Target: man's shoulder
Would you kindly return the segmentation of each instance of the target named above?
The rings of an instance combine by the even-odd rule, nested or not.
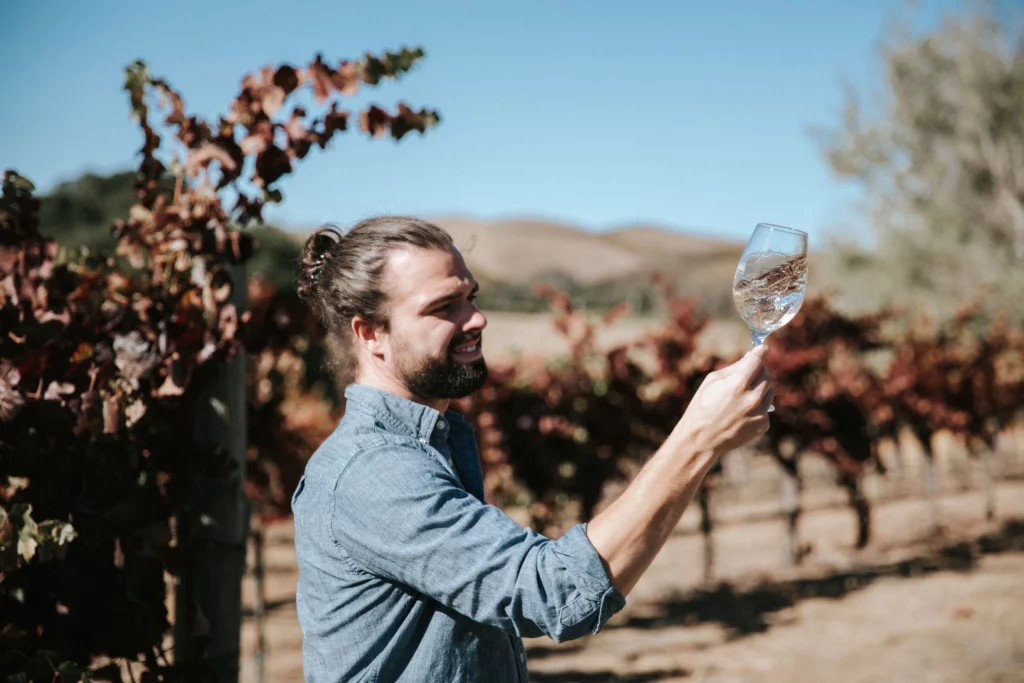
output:
[[[389,429],[381,425],[371,425],[362,420],[342,419],[335,430],[322,443],[313,454],[307,463],[305,473],[306,479],[312,479],[323,485],[333,488],[348,468],[357,461],[374,458],[388,452],[424,452],[425,445],[415,438]]]

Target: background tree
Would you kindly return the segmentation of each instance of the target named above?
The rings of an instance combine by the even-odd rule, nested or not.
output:
[[[985,3],[973,14],[948,17],[936,31],[917,37],[904,30],[882,51],[886,87],[877,99],[870,99],[848,92],[840,121],[834,128],[817,131],[828,163],[835,174],[858,185],[863,192],[865,215],[876,235],[874,248],[848,243],[842,249],[837,271],[848,292],[846,303],[870,306],[911,301],[926,305],[930,314],[943,318],[979,286],[990,286],[989,311],[1006,306],[1020,319],[1024,314],[1024,302],[1018,294],[1024,287],[1024,33],[1020,16],[999,16],[996,5]]]

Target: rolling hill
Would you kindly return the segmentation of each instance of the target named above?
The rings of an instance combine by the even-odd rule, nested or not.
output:
[[[481,221],[458,217],[437,216],[430,219],[450,232],[472,269],[488,279],[519,283],[528,282],[546,274],[558,272],[581,284],[592,284],[630,277],[646,276],[659,270],[670,276],[683,265],[699,262],[729,262],[729,281],[743,247],[740,243],[701,237],[650,226],[632,226],[601,233],[589,232],[567,224],[531,219],[491,221]]]
[[[744,242],[643,224],[627,225],[605,232],[592,232],[564,223],[533,218],[482,220],[459,215],[426,217],[449,232],[483,287],[481,301],[487,308],[528,312],[548,309],[529,292],[532,283],[545,280],[576,296],[579,301],[599,309],[628,299],[638,312],[651,313],[651,308],[635,302],[656,299],[650,278],[656,273],[673,283],[680,295],[699,295],[705,310],[717,317],[735,316],[730,288],[737,263],[744,247]],[[821,262],[821,254],[810,254],[810,291],[817,290],[815,273]],[[306,230],[292,233],[301,240],[311,232]]]

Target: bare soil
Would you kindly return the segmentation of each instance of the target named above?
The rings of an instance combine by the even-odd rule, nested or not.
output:
[[[547,639],[527,640],[531,678],[535,683],[683,681],[785,683],[835,682],[982,683],[1024,681],[1024,482],[1003,480],[997,487],[998,520],[985,522],[981,495],[973,491],[946,494],[941,501],[943,536],[931,535],[927,501],[917,497],[874,505],[875,537],[868,548],[859,552],[850,546],[854,533],[853,514],[839,506],[823,505],[804,514],[800,537],[812,550],[801,567],[789,567],[783,555],[783,523],[768,516],[744,513],[738,503],[723,511],[715,536],[717,582],[702,582],[702,538],[694,533],[695,513],[691,510],[629,598],[629,604],[597,635],[557,645]],[[266,553],[268,614],[265,625],[265,681],[301,681],[301,635],[294,610],[295,569],[290,522],[268,528]],[[242,681],[258,682],[257,623],[248,611],[243,628]],[[245,605],[253,605],[253,579],[245,581]]]
[[[489,361],[497,365],[505,365],[521,357],[558,358],[568,356],[570,349],[568,341],[555,331],[552,314],[541,314],[487,311],[488,326],[484,334],[484,348]],[[725,358],[735,357],[750,347],[750,333],[737,316],[736,320],[712,320],[698,338],[699,352],[713,353]],[[613,325],[596,328],[595,343],[599,350],[607,350],[617,345],[624,344],[664,327],[664,320],[653,317],[627,317],[617,320]]]

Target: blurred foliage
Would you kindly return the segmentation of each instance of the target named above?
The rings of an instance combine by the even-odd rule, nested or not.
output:
[[[247,264],[247,272],[253,276],[265,276],[279,290],[291,290],[295,289],[299,252],[301,246],[294,236],[272,225],[266,224],[247,229],[247,233],[255,240],[257,247],[253,256]]]
[[[116,241],[111,232],[115,220],[125,217],[136,200],[132,190],[135,179],[135,171],[125,171],[105,176],[88,173],[74,180],[60,183],[48,195],[44,195],[39,218],[42,232],[56,239],[59,244],[66,247],[84,246],[94,250],[113,251]],[[173,190],[173,178],[169,176],[162,181],[162,189],[168,193]]]
[[[112,230],[116,220],[124,218],[136,200],[132,189],[137,175],[133,170],[106,175],[85,174],[74,180],[60,183],[49,194],[42,196],[39,219],[41,232],[54,238],[64,248],[86,247],[94,251],[112,252],[117,244]],[[271,224],[264,223],[247,228],[247,234],[256,241],[256,249],[247,264],[247,273],[268,277],[277,290],[293,289],[300,244],[294,236]],[[169,197],[173,191],[175,177],[168,173],[159,178],[159,189]]]
[[[835,174],[862,189],[865,214],[877,237],[872,248],[851,241],[841,242],[834,274],[847,302],[867,309],[878,305],[915,303],[936,317],[949,318],[959,302],[981,290],[986,292],[986,313],[1006,307],[1018,321],[1024,318],[1024,237],[1024,16],[999,16],[1000,9],[992,3],[981,3],[973,13],[950,16],[936,29],[921,36],[899,28],[882,52],[886,86],[875,98],[848,91],[840,120],[833,128],[817,131],[826,159]]]

